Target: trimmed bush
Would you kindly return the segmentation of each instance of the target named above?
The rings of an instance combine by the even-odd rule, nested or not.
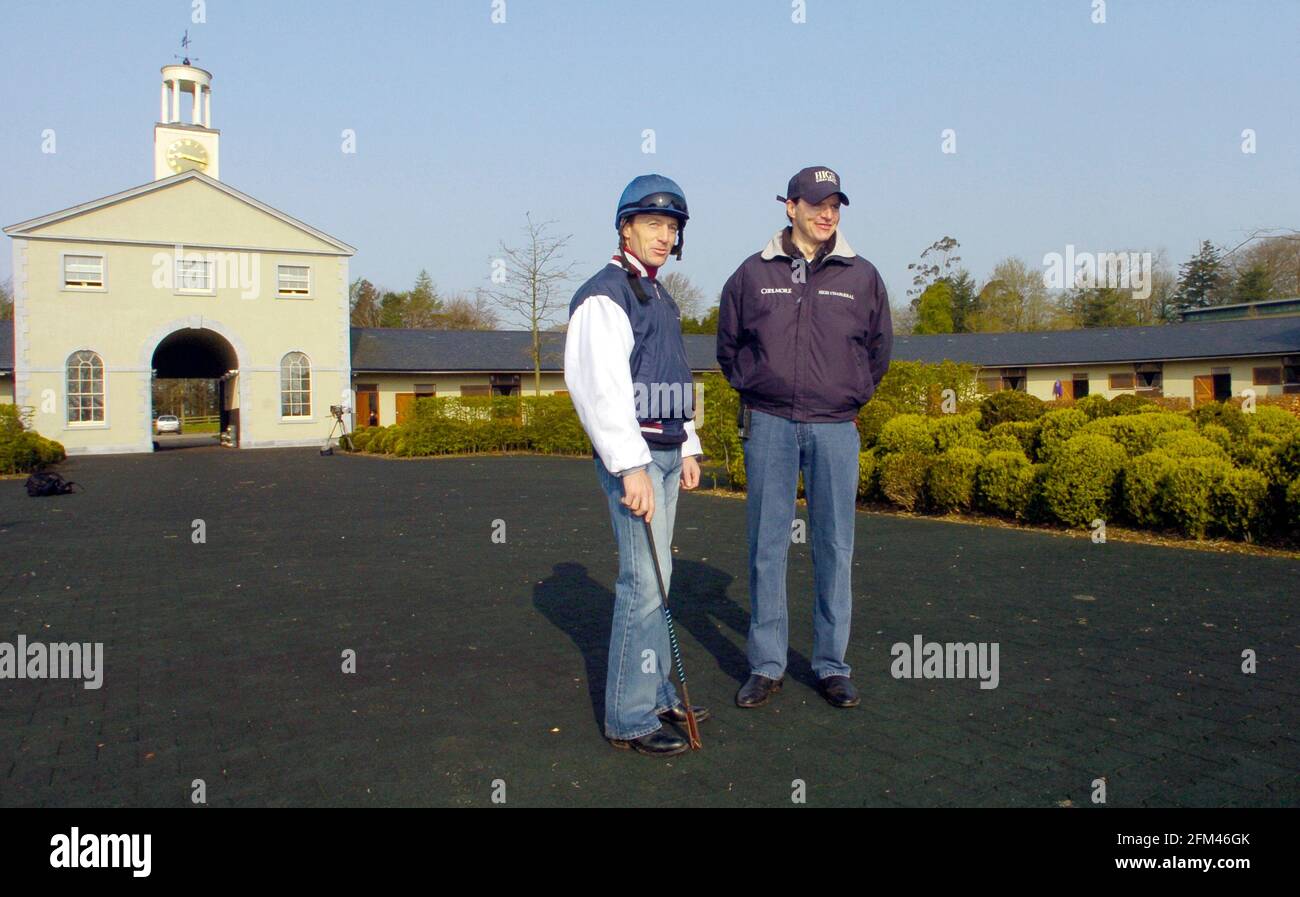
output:
[[[881,459],[879,480],[881,492],[890,501],[908,511],[919,510],[924,506],[924,490],[930,458],[927,454],[911,450],[888,453]]]
[[[1155,450],[1130,461],[1124,467],[1120,486],[1121,506],[1128,519],[1142,526],[1160,526],[1165,523],[1160,498],[1163,478],[1174,466],[1174,459],[1164,451]]]
[[[1282,408],[1270,405],[1259,405],[1254,413],[1244,415],[1249,428],[1252,432],[1262,432],[1278,437],[1285,437],[1300,427],[1300,420]]]
[[[863,449],[869,449],[877,444],[881,430],[887,421],[897,415],[897,410],[889,400],[874,396],[868,403],[861,408],[857,420],[860,439]]]
[[[1192,430],[1195,426],[1189,418],[1175,413],[1160,411],[1149,413],[1120,415],[1101,418],[1085,425],[1080,432],[1105,436],[1120,444],[1131,457],[1137,457],[1150,451],[1155,447],[1155,439],[1162,433],[1172,430]]]
[[[1003,390],[990,395],[981,402],[979,409],[981,415],[980,428],[986,431],[1001,423],[1009,421],[1030,421],[1041,417],[1046,411],[1045,403],[1040,399],[1027,393],[1016,390]]]
[[[989,435],[994,437],[1004,434],[1010,435],[1018,441],[1022,450],[1028,458],[1032,459],[1036,457],[1041,425],[1039,420],[1032,421],[1012,421],[1001,423],[989,429]]]
[[[1175,459],[1171,468],[1162,479],[1160,494],[1162,508],[1168,519],[1184,533],[1198,539],[1204,538],[1215,517],[1212,497],[1232,470],[1228,462],[1214,458],[1193,457]]]
[[[968,509],[972,503],[974,492],[976,473],[982,461],[982,454],[976,449],[958,446],[942,453],[933,459],[927,474],[926,487],[928,500],[933,507],[941,511],[954,511]]]
[[[982,459],[976,473],[975,484],[975,495],[977,506],[987,511],[1005,516],[1019,518],[1024,516],[1032,496],[1034,472],[1033,467],[1023,453],[1017,449],[1013,451],[992,451]]]
[[[875,454],[870,451],[859,452],[859,475],[857,495],[859,500],[870,500],[874,496],[877,484],[878,464]]]
[[[1129,415],[1147,411],[1161,411],[1159,405],[1151,399],[1133,394],[1122,394],[1109,401],[1108,414],[1112,416]]]
[[[1097,434],[1083,433],[1068,440],[1048,465],[1042,484],[1042,496],[1046,510],[1056,519],[1069,526],[1089,526],[1095,518],[1107,519],[1112,506],[1116,481],[1127,459],[1123,447],[1111,439]]]
[[[900,414],[886,422],[881,430],[877,444],[883,453],[913,452],[925,454],[934,454],[935,446],[928,419],[918,414]]]
[[[930,421],[932,435],[938,452],[942,453],[956,447],[963,447],[973,449],[981,453],[985,450],[986,436],[978,427],[979,421],[979,413],[975,411],[964,414],[955,414],[943,415]]]
[[[30,473],[65,460],[66,453],[62,444],[46,438],[28,428],[21,412],[17,406],[3,403],[0,407],[0,474]]]
[[[1300,478],[1291,482],[1285,491],[1285,499],[1286,519],[1291,526],[1300,526]]]
[[[1211,510],[1216,527],[1231,536],[1245,538],[1248,542],[1261,533],[1268,515],[1269,483],[1265,476],[1256,471],[1232,469],[1215,484],[1211,498]]]
[[[1197,407],[1190,412],[1190,417],[1199,428],[1211,423],[1226,427],[1237,439],[1245,438],[1249,427],[1247,416],[1236,405],[1225,402],[1210,402]]]
[[[1041,417],[1038,422],[1040,426],[1037,450],[1040,461],[1049,462],[1058,449],[1067,441],[1079,432],[1088,422],[1087,414],[1075,408],[1063,408],[1048,412]]]
[[[1210,457],[1229,460],[1228,454],[1220,444],[1202,435],[1190,430],[1172,430],[1159,434],[1155,440],[1155,449],[1162,450],[1172,457]],[[1227,432],[1224,428],[1215,426],[1218,429]]]
[[[985,453],[1002,452],[1012,452],[1020,454],[1027,459],[1024,448],[1019,439],[1007,431],[1003,431],[987,437],[984,447]]]
[[[1108,400],[1101,394],[1091,394],[1075,402],[1075,409],[1084,412],[1090,421],[1100,417],[1112,415]]]

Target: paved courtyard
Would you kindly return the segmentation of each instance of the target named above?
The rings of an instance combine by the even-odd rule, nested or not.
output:
[[[74,458],[59,467],[84,493],[30,500],[19,480],[0,481],[0,642],[103,642],[103,685],[95,691],[69,680],[0,679],[0,805],[184,806],[200,778],[210,805],[487,805],[503,793],[507,805],[789,805],[800,779],[810,806],[1089,806],[1100,778],[1110,806],[1294,806],[1300,803],[1300,639],[1295,620],[1300,561],[1121,543],[869,513],[858,514],[852,663],[864,703],[854,711],[833,710],[811,688],[810,546],[791,546],[791,657],[785,690],[766,708],[742,712],[731,699],[746,674],[747,582],[743,500],[684,493],[679,509],[672,597],[693,698],[713,708],[701,752],[660,760],[610,749],[601,734],[604,668],[617,563],[608,518],[590,460],[517,456],[404,461],[319,454],[313,449],[244,451],[198,448],[150,455]],[[999,686],[982,690],[976,680],[893,678],[891,645],[924,641],[998,644]],[[1242,672],[1245,650],[1254,651],[1256,673]],[[355,651],[355,673],[343,672],[345,651]]]

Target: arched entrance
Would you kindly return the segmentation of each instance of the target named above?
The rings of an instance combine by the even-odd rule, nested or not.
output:
[[[238,446],[239,419],[238,358],[235,348],[225,337],[211,329],[190,327],[176,330],[163,337],[154,350],[151,365],[153,372],[151,391],[153,411],[152,429],[155,450],[221,444],[223,435],[229,427],[234,435],[232,444]],[[176,417],[180,424],[178,433],[172,433],[169,417]]]

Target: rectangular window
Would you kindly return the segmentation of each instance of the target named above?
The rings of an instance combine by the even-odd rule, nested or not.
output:
[[[490,395],[491,387],[486,385],[463,385],[459,388],[461,397],[482,396],[486,396]]]
[[[1279,367],[1271,367],[1261,368],[1257,367],[1252,369],[1252,381],[1253,385],[1282,385],[1283,368]]]
[[[1142,363],[1135,366],[1135,374],[1136,390],[1158,392],[1162,389],[1162,366],[1154,363]]]
[[[209,292],[214,291],[214,261],[198,259],[177,258],[176,263],[176,291]]]
[[[63,256],[64,280],[64,287],[76,289],[104,289],[104,259],[102,255],[75,255],[69,254]]]
[[[416,398],[431,397],[436,397],[436,384],[430,383],[416,383],[414,386],[414,394]]]
[[[1134,374],[1130,373],[1111,373],[1109,376],[1109,388],[1113,390],[1135,389]]]
[[[310,268],[305,266],[279,265],[277,269],[278,273],[277,282],[277,293],[281,296],[308,296],[310,292]]]

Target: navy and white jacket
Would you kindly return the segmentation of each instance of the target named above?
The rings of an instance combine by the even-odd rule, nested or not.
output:
[[[776,234],[762,251],[745,260],[724,286],[719,313],[716,355],[724,375],[749,407],[798,422],[834,422],[854,419],[862,405],[868,401],[889,367],[893,344],[890,308],[885,286],[875,266],[855,253],[838,230],[830,249],[809,263],[799,259],[802,277],[796,276],[796,263],[784,229]]]
[[[658,447],[681,446],[683,456],[703,453],[690,414],[694,406],[693,382],[680,329],[680,312],[674,300],[630,253],[627,258],[641,275],[639,282],[650,301],[639,301],[623,268],[615,258],[579,288],[572,300],[565,347],[565,381],[576,410],[598,456],[610,472],[618,477],[651,464],[650,443]]]

